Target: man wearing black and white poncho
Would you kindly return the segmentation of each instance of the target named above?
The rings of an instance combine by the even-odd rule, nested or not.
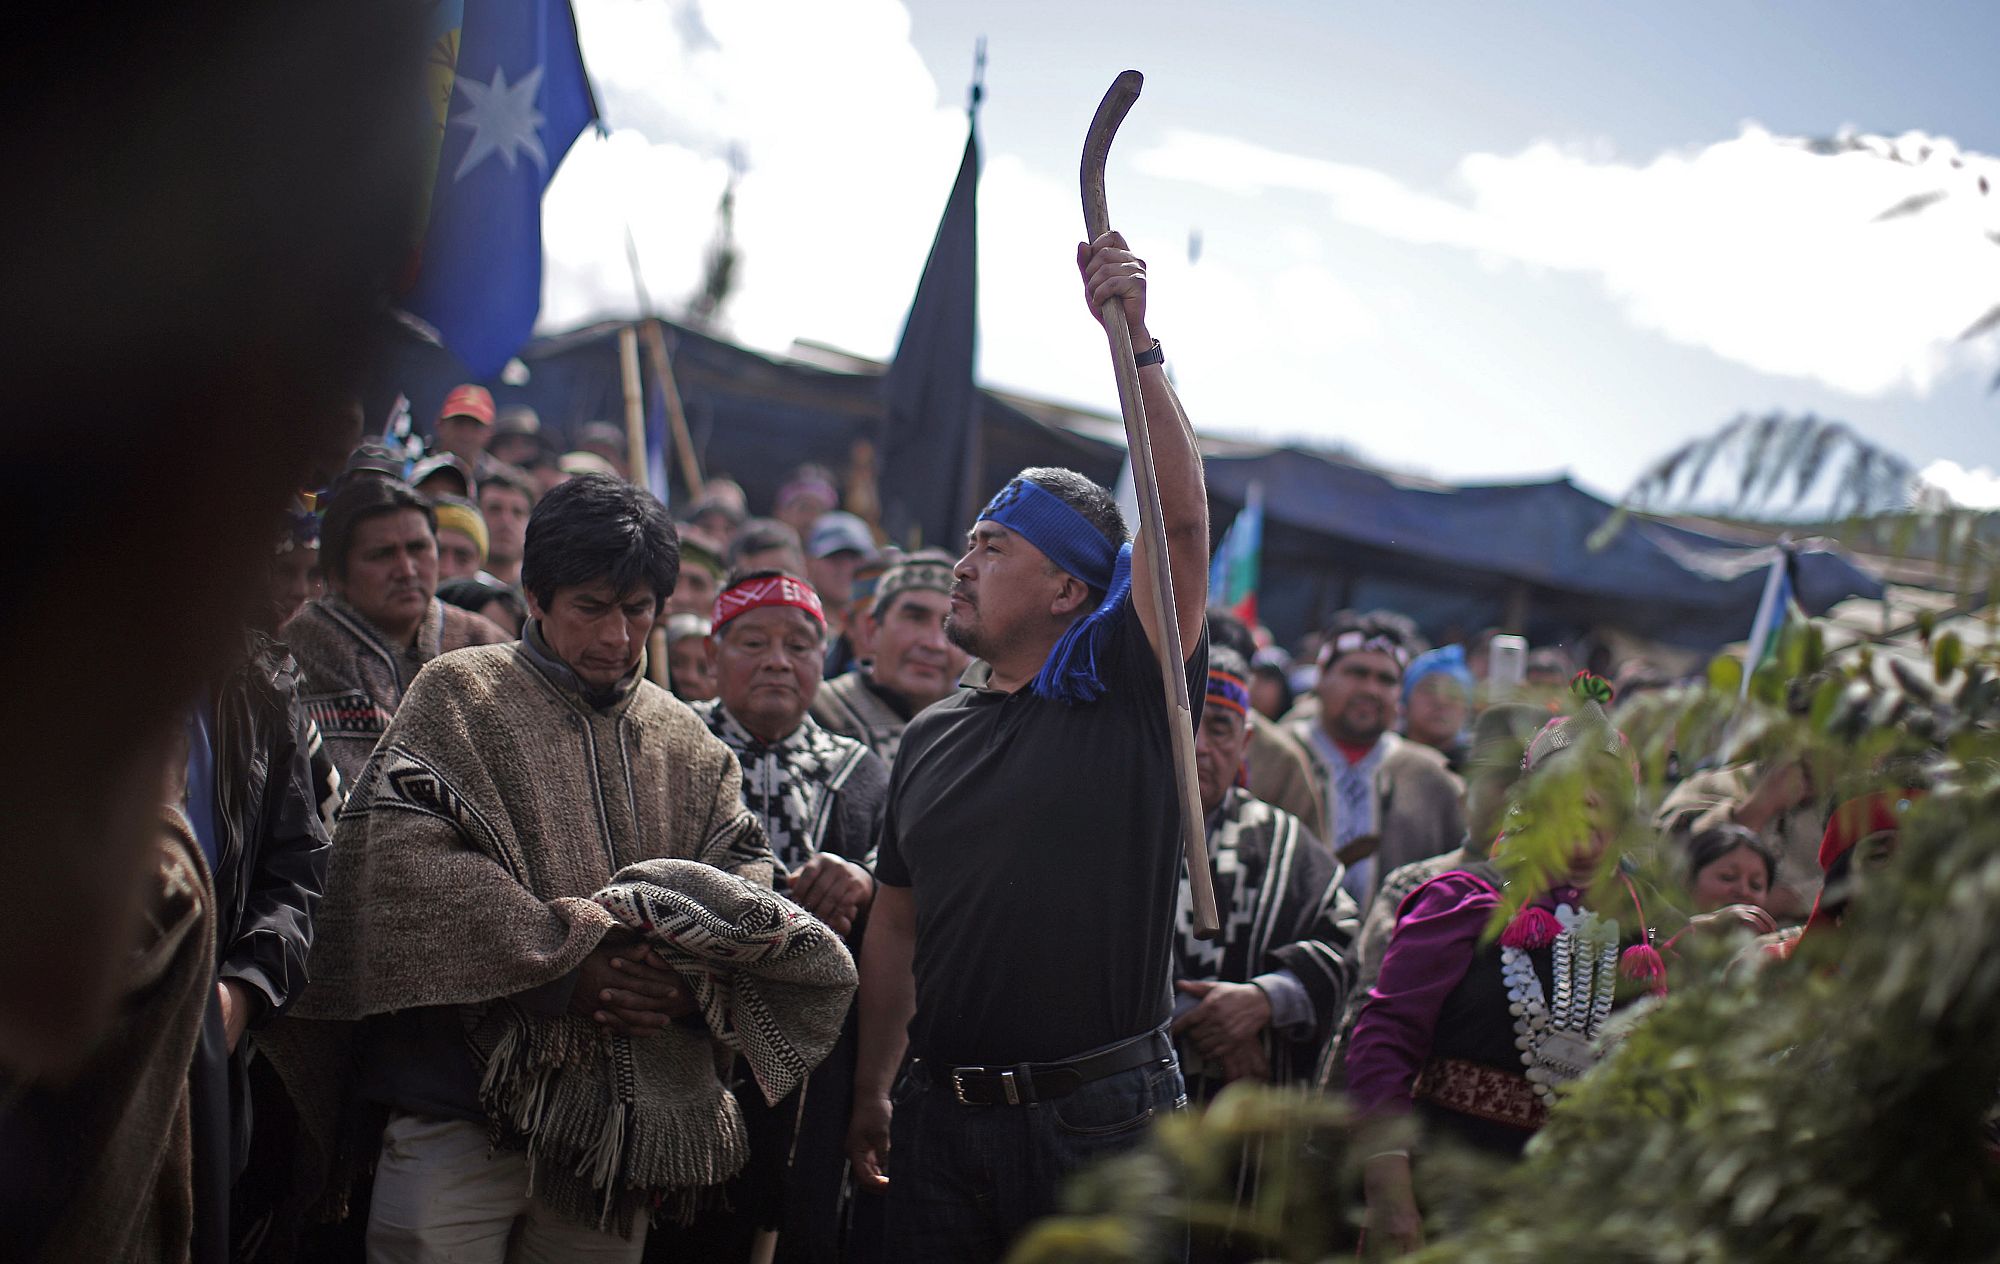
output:
[[[1211,648],[1206,701],[1196,736],[1197,764],[1222,934],[1206,943],[1194,937],[1187,881],[1183,873],[1174,951],[1177,998],[1173,1030],[1191,1096],[1199,1101],[1239,1078],[1284,1084],[1307,1080],[1342,1013],[1354,972],[1350,950],[1358,928],[1357,905],[1341,885],[1343,865],[1291,815],[1252,797],[1239,784],[1247,745],[1248,665],[1227,647]]]
[[[741,762],[743,801],[765,830],[780,872],[778,888],[854,943],[874,892],[872,853],[886,798],[888,767],[861,742],[826,731],[807,713],[820,684],[827,637],[823,609],[812,586],[780,571],[740,575],[717,596],[708,648],[720,696],[692,708]],[[842,1038],[803,1088],[770,1106],[742,1074],[739,1096],[751,1137],[751,1163],[731,1185],[725,1205],[703,1212],[684,1237],[670,1228],[657,1235],[659,1253],[672,1258],[743,1258],[756,1231],[778,1231],[777,1259],[792,1261],[835,1260],[840,1236],[826,1230],[838,1218],[844,1171],[843,1143],[852,1091],[854,1044],[851,1017]]]

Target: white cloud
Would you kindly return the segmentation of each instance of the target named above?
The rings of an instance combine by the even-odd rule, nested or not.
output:
[[[954,92],[942,94],[910,42],[908,10],[893,0],[576,1],[584,52],[611,135],[579,139],[544,199],[545,281],[541,327],[555,329],[637,310],[624,241],[629,224],[657,308],[676,313],[697,288],[732,145],[748,162],[735,199],[740,281],[726,313],[729,332],[750,345],[779,350],[804,337],[884,359],[892,352],[955,172],[965,137],[965,117]],[[1207,417],[1256,418],[1295,404],[1300,392],[1250,368],[1281,352],[1303,363],[1335,341],[1369,336],[1375,319],[1328,271],[1315,233],[1296,229],[1287,240],[1288,267],[1273,270],[1263,252],[1215,240],[1196,269],[1178,248],[1185,225],[1168,219],[1131,232],[1153,255],[1155,325],[1172,330],[1172,354],[1193,405],[1208,397]],[[1067,153],[1051,172],[989,148],[980,188],[980,370],[983,381],[1115,409],[1114,377],[1084,308],[1069,254],[1083,227]]]
[[[610,136],[581,138],[552,185],[544,203],[545,290],[541,325],[555,329],[603,315],[629,315],[637,306],[624,243],[630,225],[651,297],[663,311],[676,312],[697,287],[733,145],[747,162],[735,203],[740,285],[726,312],[732,332],[753,345],[779,349],[803,334],[879,353],[894,341],[952,178],[964,133],[963,113],[941,105],[935,85],[908,39],[908,12],[892,0],[765,0],[704,5],[652,0],[578,0],[578,28]]]
[[[1957,505],[1978,510],[2000,509],[2000,474],[1986,466],[1968,468],[1948,459],[1933,461],[1920,472],[1920,479],[1945,493]]]
[[[1541,142],[1514,156],[1471,154],[1456,169],[1456,198],[1419,191],[1377,170],[1277,151],[1233,138],[1182,130],[1137,157],[1140,170],[1247,196],[1273,191],[1301,191],[1324,199],[1335,218],[1399,240],[1464,249],[1488,260],[1593,275],[1636,324],[1766,373],[1810,379],[1865,397],[1904,388],[1923,395],[1940,376],[1962,364],[1990,362],[1990,349],[1957,342],[1958,335],[2000,299],[2000,250],[1985,233],[2000,224],[1989,201],[1971,193],[1981,171],[2000,183],[2000,163],[1921,136],[1898,139],[1904,153],[1929,145],[1929,161],[1911,166],[1855,151],[1827,157],[1750,125],[1737,138],[1634,165]],[[1882,210],[1935,188],[1959,193],[1917,214],[1878,221]]]
[[[1636,164],[1543,143],[1512,156],[1472,155],[1458,165],[1448,197],[1375,171],[1198,132],[1152,132],[1139,121],[1114,167],[1121,226],[1152,260],[1154,317],[1190,413],[1203,428],[1361,443],[1378,456],[1456,476],[1547,469],[1554,453],[1582,452],[1600,481],[1618,482],[1655,438],[1664,447],[1683,418],[1677,400],[1594,395],[1560,373],[1533,372],[1533,356],[1589,355],[1575,330],[1519,307],[1519,284],[1487,288],[1455,266],[1454,251],[1513,272],[1547,270],[1593,278],[1633,323],[1763,372],[1823,382],[1860,395],[1927,390],[1939,377],[1989,353],[1954,340],[2000,293],[2000,251],[1984,237],[1983,199],[1959,197],[1902,220],[1871,221],[1905,196],[1995,165],[1973,154],[1956,173],[1940,157],[1917,169],[1858,155],[1819,157],[1752,127],[1733,140]],[[909,9],[894,0],[576,0],[580,37],[611,135],[578,140],[545,198],[544,329],[637,310],[624,242],[629,225],[658,309],[676,314],[696,289],[733,146],[747,162],[738,193],[739,285],[727,311],[727,332],[749,345],[777,351],[804,337],[884,359],[892,352],[964,145],[965,120],[956,83],[940,88],[911,43]],[[981,380],[1116,410],[1105,346],[1083,310],[1068,253],[1080,230],[1073,154],[989,152],[981,191]],[[1351,237],[1327,231],[1332,220],[1437,251],[1445,266],[1393,273],[1353,257]],[[1519,327],[1488,339],[1478,323],[1487,311],[1519,314]],[[1610,415],[1658,417],[1667,430],[1606,427]],[[1205,230],[1198,266],[1180,248],[1192,224]],[[1259,200],[1241,204],[1188,188],[1188,179]],[[1437,321],[1435,304],[1464,297],[1455,320]]]

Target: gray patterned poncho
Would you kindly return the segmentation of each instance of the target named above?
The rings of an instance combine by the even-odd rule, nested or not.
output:
[[[439,655],[469,646],[500,643],[509,639],[500,628],[478,615],[433,599],[413,644],[395,647],[357,609],[338,596],[332,594],[308,604],[284,629],[283,636],[301,670],[301,700],[321,735],[343,786],[352,786],[421,668]]]

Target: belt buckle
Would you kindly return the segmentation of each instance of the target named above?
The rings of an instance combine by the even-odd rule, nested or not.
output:
[[[971,1101],[966,1097],[963,1077],[968,1074],[984,1074],[987,1069],[983,1067],[957,1067],[951,1071],[951,1084],[957,1102],[968,1106],[985,1104]]]

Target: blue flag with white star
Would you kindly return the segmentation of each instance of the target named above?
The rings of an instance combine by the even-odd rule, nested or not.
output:
[[[541,200],[545,187],[575,139],[597,116],[568,0],[467,0],[438,4],[431,76],[442,129],[426,223],[404,307],[436,330],[446,347],[479,379],[493,378],[530,335],[538,313],[542,282]]]

